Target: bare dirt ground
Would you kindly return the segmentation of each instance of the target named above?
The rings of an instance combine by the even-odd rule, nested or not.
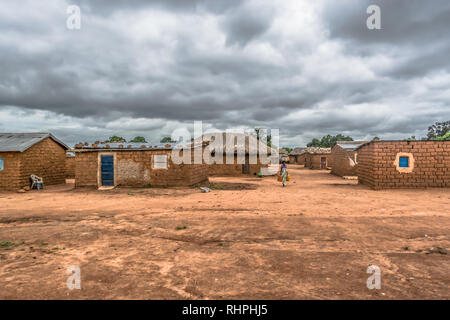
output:
[[[283,189],[275,177],[211,178],[214,187],[210,193],[201,193],[199,189],[139,189],[121,188],[110,191],[87,189],[70,190],[70,186],[50,187],[42,192],[14,193],[0,193],[0,299],[280,299],[450,299],[450,257],[446,252],[450,247],[450,191],[445,189],[373,191],[350,180],[343,180],[324,171],[313,171],[290,165],[292,181]],[[66,268],[77,264],[81,269],[81,290],[68,290],[66,286]],[[380,266],[382,274],[381,290],[367,290],[368,265]]]

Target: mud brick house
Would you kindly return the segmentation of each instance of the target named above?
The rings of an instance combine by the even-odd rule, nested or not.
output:
[[[281,148],[278,150],[279,154],[279,159],[280,161],[278,162],[282,163],[284,161],[288,163],[289,161],[289,154],[287,150],[283,148]]]
[[[294,164],[305,165],[306,152],[306,148],[294,148],[289,154],[289,162],[290,164]]]
[[[358,157],[356,149],[363,144],[368,143],[368,141],[338,141],[336,145],[331,149],[331,157],[332,169],[331,173],[340,176],[356,176],[357,174],[356,169],[358,161]]]
[[[69,147],[49,133],[0,133],[0,190],[17,190],[31,185],[29,176],[33,174],[43,178],[44,185],[49,185],[65,183],[66,167],[66,151]]]
[[[312,169],[326,169],[331,166],[331,148],[325,148],[309,147],[306,149],[305,162],[305,167]]]
[[[270,165],[267,161],[262,159],[259,151],[262,151],[269,156],[276,155],[275,151],[257,138],[251,135],[239,133],[234,133],[234,139],[231,141],[227,141],[227,133],[208,133],[195,140],[196,144],[203,143],[203,159],[207,162],[208,176],[231,176],[256,175],[259,173],[267,172]],[[215,153],[211,145],[214,142],[217,135],[222,135],[222,155],[218,161],[214,161],[219,158]],[[233,163],[227,163],[226,154],[227,146],[233,156]],[[279,158],[272,163],[278,166]],[[244,158],[239,158],[239,154],[243,154]],[[205,159],[210,159],[209,161]]]
[[[373,141],[362,145],[357,149],[358,155],[358,162],[357,171],[359,183],[366,185],[376,190],[384,189],[407,188],[450,187],[450,141]]]
[[[66,179],[74,179],[75,177],[75,153],[73,152],[67,152],[66,155]]]
[[[75,187],[88,186],[103,187],[126,186],[141,187],[150,185],[167,187],[180,186],[191,186],[208,181],[206,165],[202,164],[184,164],[176,164],[172,159],[172,154],[175,144],[162,144],[122,143],[106,143],[102,144],[97,142],[91,145],[87,144],[79,144],[75,146]],[[184,152],[193,152],[194,148],[181,151],[180,158]]]

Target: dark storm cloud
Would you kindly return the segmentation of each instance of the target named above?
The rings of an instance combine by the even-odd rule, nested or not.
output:
[[[213,0],[215,1],[207,0],[113,0],[115,1],[107,0],[75,0],[74,4],[79,4],[81,8],[86,9],[93,14],[108,15],[125,10],[129,10],[134,11],[149,8],[157,8],[169,10],[176,12],[202,10],[206,10],[215,13],[221,13],[233,7],[240,5],[245,0]]]
[[[257,9],[244,7],[238,7],[228,12],[226,17],[222,23],[223,29],[227,35],[227,44],[229,45],[238,44],[243,46],[253,39],[261,35],[268,30],[272,22],[273,14],[269,8],[259,8]]]
[[[358,139],[376,135],[388,138],[402,138],[412,134],[421,135],[430,123],[450,117],[450,82],[448,53],[450,49],[448,37],[450,5],[449,1],[317,1],[286,0],[278,3],[266,0],[229,0],[225,1],[187,0],[131,1],[81,0],[72,2],[82,7],[82,30],[68,31],[65,26],[67,2],[57,1],[41,4],[35,1],[5,1],[0,12],[0,130],[5,131],[53,131],[66,140],[77,134],[82,139],[102,137],[115,133],[126,136],[170,134],[171,130],[198,120],[206,121],[214,128],[264,126],[281,129],[287,144],[305,144],[311,137],[344,132]],[[381,6],[382,30],[373,31],[366,28],[366,9],[371,3]]]
[[[348,1],[339,1],[325,7],[323,18],[328,27],[331,37],[339,39],[346,42],[348,51],[355,54],[370,55],[382,52],[391,54],[396,57],[396,65],[393,69],[385,74],[405,78],[425,75],[430,72],[444,68],[449,71],[450,62],[448,58],[449,46],[448,33],[450,29],[450,2],[446,0],[423,1],[419,0],[365,0],[359,1],[352,0]],[[381,12],[381,30],[369,30],[366,26],[366,21],[369,15],[365,13],[369,5],[379,5]]]

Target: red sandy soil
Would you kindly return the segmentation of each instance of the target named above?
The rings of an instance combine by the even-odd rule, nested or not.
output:
[[[444,189],[373,191],[352,181],[333,176],[327,171],[314,171],[291,165],[289,169],[292,179],[284,189],[275,177],[211,178],[213,187],[210,193],[203,193],[197,188],[164,189],[148,188],[120,188],[110,191],[100,191],[93,189],[71,189],[71,185],[50,187],[45,190],[23,193],[0,193],[0,299],[337,299],[448,299],[450,295],[450,256],[446,252],[450,247],[450,191]],[[369,290],[366,286],[368,265],[379,265],[382,275],[381,290]],[[66,268],[77,264],[81,269],[81,290],[68,290]]]

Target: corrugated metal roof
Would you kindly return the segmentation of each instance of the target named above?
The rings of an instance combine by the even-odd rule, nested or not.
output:
[[[346,150],[353,151],[360,147],[362,145],[368,143],[368,141],[338,141],[336,145]]]
[[[68,146],[49,133],[0,133],[0,152],[23,152],[34,145],[49,137],[62,146],[66,150],[70,149]]]
[[[122,142],[115,142],[113,143],[100,143],[98,144],[94,143],[86,145],[81,145],[77,144],[75,147],[76,152],[84,150],[88,151],[91,150],[107,149],[118,150],[169,150],[177,148],[195,148],[201,145],[196,145],[192,146],[192,143],[164,143],[144,143]]]

